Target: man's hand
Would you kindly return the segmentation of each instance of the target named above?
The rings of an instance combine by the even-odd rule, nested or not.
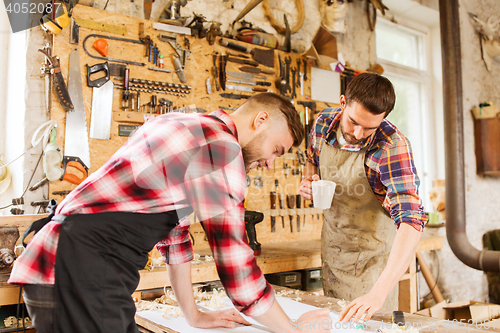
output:
[[[320,177],[316,174],[312,175],[314,176],[305,177],[302,181],[299,188],[300,194],[305,200],[312,200],[312,187],[311,182],[320,180]]]
[[[236,323],[246,325],[250,325],[251,323],[247,321],[234,309],[225,309],[227,310],[214,311],[210,311],[204,312],[198,311],[197,314],[188,320],[188,324],[193,327],[200,328],[212,328],[217,327],[234,328]]]
[[[296,322],[293,322],[292,327],[294,328],[298,328],[300,332],[329,333],[331,328],[332,328],[331,319],[329,316],[330,310],[326,308],[322,308],[324,309],[320,309],[307,312],[298,318]]]
[[[339,320],[343,322],[349,322],[352,317],[356,323],[363,315],[366,311],[367,314],[364,320],[368,321],[372,317],[374,313],[381,309],[388,295],[384,294],[378,293],[372,289],[370,292],[364,295],[357,298],[350,303],[340,312],[339,316]]]

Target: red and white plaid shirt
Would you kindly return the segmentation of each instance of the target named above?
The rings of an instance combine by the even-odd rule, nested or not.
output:
[[[247,242],[245,230],[243,201],[246,181],[245,168],[235,124],[225,112],[219,110],[209,115],[172,113],[158,117],[144,124],[102,167],[92,174],[66,197],[57,207],[56,215],[92,214],[106,212],[158,213],[191,207],[204,224],[221,281],[237,309],[250,316],[261,315],[269,309],[274,301],[274,291],[266,281]],[[51,221],[34,236],[23,253],[16,261],[8,283],[29,284],[54,284],[54,266],[61,223]],[[184,218],[157,247],[168,264],[179,264],[189,262],[193,258],[192,247],[188,232],[190,218]]]

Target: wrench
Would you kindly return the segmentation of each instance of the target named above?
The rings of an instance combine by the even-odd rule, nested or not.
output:
[[[287,57],[285,57],[285,61],[286,69],[285,68],[286,75],[285,73],[286,77],[285,79],[286,81],[285,88],[285,92],[291,92],[290,79],[290,71],[291,57],[289,56]]]
[[[300,70],[301,65],[301,61],[298,57],[296,60],[297,66],[297,74],[298,72],[300,76],[301,71]],[[299,87],[300,85],[299,80],[297,80],[296,83],[296,87]]]
[[[296,81],[299,81],[297,80],[296,79],[297,70],[296,68],[292,68],[291,70],[292,74],[292,84],[293,90],[292,88],[292,93],[291,97],[294,98],[296,98],[297,97],[296,92]]]

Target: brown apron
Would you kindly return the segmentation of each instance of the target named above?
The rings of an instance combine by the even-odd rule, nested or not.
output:
[[[320,158],[320,179],[334,181],[337,185],[331,208],[324,211],[324,222],[322,232],[322,252],[323,286],[325,295],[343,299],[349,302],[369,292],[381,274],[386,265],[396,232],[396,226],[371,189],[365,171],[365,158],[366,148],[359,151],[349,151],[340,149],[324,143],[322,147]],[[398,288],[394,288],[387,298],[383,308],[389,310],[398,310]]]

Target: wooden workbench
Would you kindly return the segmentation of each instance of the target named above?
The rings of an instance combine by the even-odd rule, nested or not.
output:
[[[317,240],[306,240],[304,241],[293,241],[262,245],[262,254],[257,257],[257,263],[263,272],[267,274],[321,267],[321,242]],[[411,304],[406,308],[399,308],[410,313],[417,312],[416,275],[415,261],[413,261],[405,275],[401,279],[399,288],[400,304]],[[151,271],[141,270],[140,274],[141,278],[137,290],[139,292],[150,289],[162,288],[170,285],[165,267],[160,267]],[[195,283],[219,280],[214,262],[203,262],[192,265],[192,281]],[[47,215],[21,215],[0,217],[0,227],[18,227],[21,235],[32,222]],[[17,303],[18,287],[6,284],[8,275],[0,276],[0,306]],[[422,238],[417,247],[417,252],[433,250],[442,248],[444,241],[442,237]],[[195,250],[199,255],[211,255],[209,248]]]
[[[417,315],[405,313],[405,320],[406,324],[418,329],[419,333],[430,333],[443,332],[441,333],[456,332],[470,333],[479,332],[500,332],[500,328],[484,328],[478,324],[479,329],[472,325],[466,325],[472,327],[459,327],[457,322],[445,320],[440,320],[433,318]],[[341,312],[341,307],[337,304],[338,299],[325,296],[316,295],[312,293],[302,291],[298,291],[278,286],[274,286],[276,292],[285,291],[295,291],[291,294],[290,298],[300,302],[321,308],[328,308],[337,312]],[[154,323],[136,315],[136,322],[141,326],[153,332],[158,333],[168,332],[169,333],[178,333],[169,328]],[[379,310],[371,319],[382,322],[386,324],[391,322],[392,311]]]
[[[262,254],[256,257],[259,266],[265,275],[267,274],[321,267],[321,241],[317,240],[310,241],[301,241],[283,242],[275,244],[266,244],[262,245]],[[170,285],[165,267],[160,267],[150,271],[144,270],[140,271],[141,280],[137,289],[138,291],[158,288]],[[212,281],[219,279],[214,262],[208,262],[202,261],[201,263],[192,265],[192,279],[193,283]],[[419,243],[417,248],[417,252],[426,251],[443,247],[443,237],[423,238]],[[212,255],[209,249],[203,249],[195,252],[201,255]],[[408,272],[403,276],[401,280],[406,280],[413,277],[413,272]]]

